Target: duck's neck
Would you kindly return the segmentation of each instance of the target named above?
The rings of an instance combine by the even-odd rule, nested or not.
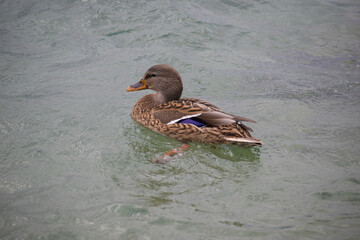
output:
[[[149,103],[148,101],[149,107],[154,107],[169,101],[162,93],[158,92],[155,93],[146,95],[145,97],[149,96]]]
[[[156,93],[149,94],[142,97],[137,103],[134,107],[133,111],[142,111],[140,112],[148,111],[157,106],[167,102],[180,99],[182,92],[182,86],[179,87],[175,86],[170,86],[165,90],[161,91],[157,91]]]
[[[139,100],[135,106],[135,108],[141,108],[142,111],[145,111],[150,110],[155,107],[159,105],[169,101],[173,100],[175,99],[170,99],[165,97],[164,95],[159,92],[151,94],[149,94],[144,96]]]

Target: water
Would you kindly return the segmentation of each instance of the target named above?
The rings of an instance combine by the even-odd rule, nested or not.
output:
[[[295,0],[257,1],[244,0],[202,1],[89,1],[2,0],[0,7],[0,239],[358,239],[360,235],[360,161],[359,156],[360,120],[360,5],[358,1],[342,0],[299,1]],[[245,149],[232,146],[212,146],[192,143],[190,150],[162,165],[151,163],[151,159],[179,145],[178,141],[158,135],[136,124],[129,116],[133,105],[145,92],[126,93],[125,88],[141,78],[148,67],[160,63],[172,64],[180,73],[184,81],[184,96],[201,98],[217,105],[225,111],[258,120],[258,124],[250,124],[256,137],[262,139],[264,146],[260,149]]]

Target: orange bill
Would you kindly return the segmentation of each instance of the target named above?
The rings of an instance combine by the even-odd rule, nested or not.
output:
[[[126,88],[126,89],[128,92],[131,91],[137,91],[145,89],[147,89],[147,87],[144,79],[143,79],[138,82],[134,84],[133,84]]]

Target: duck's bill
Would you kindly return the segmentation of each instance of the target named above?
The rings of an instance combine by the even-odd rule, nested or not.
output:
[[[125,89],[129,92],[130,91],[137,91],[142,90],[147,88],[145,84],[144,85],[143,81],[142,81],[135,83]]]

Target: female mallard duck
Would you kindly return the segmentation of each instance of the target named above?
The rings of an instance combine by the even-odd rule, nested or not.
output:
[[[147,89],[153,89],[156,93],[145,95],[135,104],[131,114],[132,118],[146,127],[156,132],[185,142],[190,141],[194,141],[215,144],[234,144],[242,146],[249,146],[262,145],[261,141],[252,137],[249,133],[252,129],[244,125],[243,121],[255,122],[254,120],[226,113],[211,103],[195,98],[186,98],[180,99],[182,93],[183,87],[181,78],[178,72],[172,67],[168,65],[163,64],[153,66],[148,70],[140,81],[128,87],[126,91],[137,91]]]

